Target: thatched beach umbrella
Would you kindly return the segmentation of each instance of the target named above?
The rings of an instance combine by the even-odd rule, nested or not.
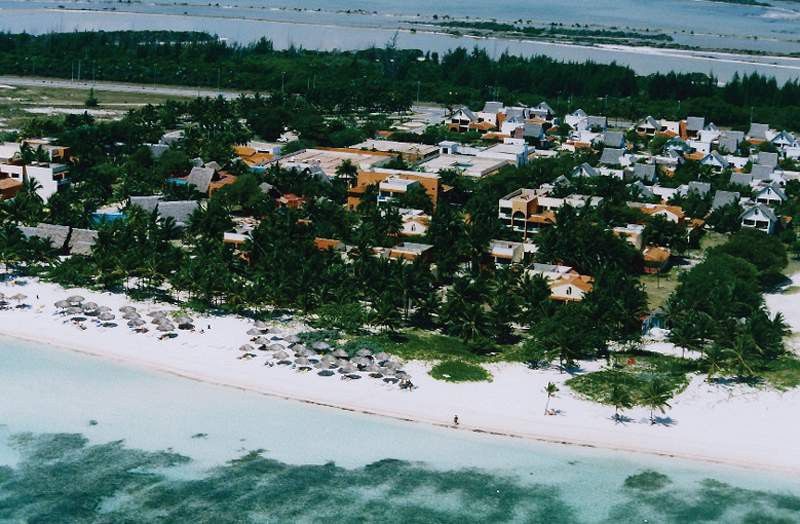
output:
[[[259,330],[264,331],[268,330],[269,326],[265,323],[262,321],[258,320],[254,322],[254,327]]]
[[[15,301],[19,303],[27,298],[27,296],[23,294],[19,293],[16,294],[9,297],[8,296],[8,300],[12,300]]]
[[[64,313],[68,315],[77,315],[81,313],[82,313],[82,309],[80,307],[76,306],[72,306],[66,309],[65,308]]]
[[[352,363],[360,368],[364,368],[369,366],[373,363],[372,362],[371,360],[365,357],[355,357],[357,358],[351,360]]]
[[[140,319],[141,319],[141,317],[138,312],[133,311],[129,311],[129,312],[124,313],[122,318],[127,320]]]
[[[385,352],[380,352],[375,355],[374,354],[374,359],[378,362],[383,362],[389,360],[392,356]]]
[[[265,338],[267,337],[259,336],[261,337],[257,337],[252,341],[256,344],[260,346],[268,346],[270,343],[269,339]]]
[[[295,364],[296,364],[298,368],[309,368],[311,367],[311,363],[308,359],[304,357],[300,357],[295,360]]]
[[[341,349],[336,349],[338,350],[333,351],[332,355],[335,357],[340,358],[347,358],[349,357],[348,353]]]
[[[278,360],[284,360],[289,358],[290,356],[288,353],[282,350],[278,350],[272,357]]]
[[[54,303],[55,307],[61,309],[69,308],[70,304],[68,301],[65,300],[61,300]],[[0,299],[2,299],[2,296],[0,296]]]
[[[323,341],[318,341],[312,344],[312,348],[318,351],[327,351],[331,349],[331,345]]]
[[[259,330],[255,328],[251,328],[245,333],[248,335],[254,337],[261,336],[262,334],[261,330]]]
[[[108,322],[112,321],[115,319],[115,315],[109,312],[101,312],[98,316],[99,321]]]
[[[273,343],[269,345],[267,349],[270,351],[280,352],[284,352],[284,348],[282,345]]]
[[[118,311],[124,314],[125,314],[137,311],[135,307],[127,305],[126,305],[119,308]]]
[[[81,304],[85,300],[83,296],[78,295],[74,295],[67,298],[66,301],[73,305]]]
[[[371,377],[376,378],[382,378],[383,374],[381,369],[377,364],[373,363],[372,364],[366,367],[365,372],[367,372]]]
[[[175,328],[171,323],[165,322],[163,323],[158,324],[157,329],[164,332],[174,331]]]
[[[323,360],[321,360],[315,364],[314,365],[316,368],[324,370],[326,369],[330,369],[332,367],[330,362]]]
[[[372,357],[372,353],[369,349],[363,348],[356,352],[356,356],[361,357]]]
[[[187,316],[180,316],[175,319],[179,329],[185,330],[189,330],[194,328],[192,321],[192,319]]]
[[[99,306],[95,309],[99,312],[97,313],[110,312],[108,313],[112,312],[112,308],[111,308],[107,306]]]
[[[167,313],[165,311],[161,310],[154,310],[156,311],[151,311],[147,313],[147,317],[148,316],[153,318],[166,317]]]
[[[246,352],[250,352],[254,351],[255,348],[251,345],[249,344],[245,344],[239,347],[239,351]]]
[[[131,328],[138,328],[143,326],[147,324],[146,323],[145,321],[139,318],[140,319],[132,319],[128,321],[127,325]]]
[[[339,372],[343,374],[348,374],[356,372],[357,370],[353,364],[349,362],[347,362],[341,366],[340,367]]]
[[[296,335],[289,335],[284,338],[287,342],[293,343],[297,343],[301,342],[301,339]]]

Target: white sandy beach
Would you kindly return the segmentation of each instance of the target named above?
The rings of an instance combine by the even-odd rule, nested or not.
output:
[[[119,317],[118,307],[134,304],[142,313],[155,309],[174,309],[164,305],[132,302],[122,295],[63,288],[31,279],[24,279],[26,286],[0,282],[0,291],[7,296],[23,292],[32,308],[0,311],[0,334],[36,341],[206,382],[250,390],[279,397],[430,424],[449,426],[455,414],[461,419],[459,429],[504,434],[545,441],[670,456],[796,474],[800,474],[800,422],[797,418],[800,406],[800,390],[785,392],[741,386],[708,385],[701,376],[694,379],[688,389],[672,400],[671,425],[650,425],[646,408],[628,411],[631,422],[616,425],[611,419],[613,409],[577,398],[563,383],[570,376],[554,370],[530,370],[520,364],[503,364],[488,366],[495,379],[490,383],[450,384],[434,380],[427,374],[428,364],[411,361],[404,366],[418,387],[413,393],[368,377],[355,381],[342,381],[339,376],[323,377],[279,366],[267,367],[263,356],[241,361],[239,347],[250,341],[246,331],[253,326],[250,320],[234,317],[196,317],[197,332],[180,331],[178,338],[159,340],[156,330],[143,335],[132,332]],[[75,293],[115,310],[120,326],[106,329],[87,321],[85,332],[55,313],[55,302]],[[797,294],[767,296],[771,310],[783,312],[795,332],[800,332],[800,309]],[[550,406],[562,413],[557,416],[544,416],[544,388],[549,380],[558,384],[561,390]],[[794,275],[794,285],[800,285],[800,275]],[[589,363],[587,369],[597,368],[601,363]],[[295,331],[303,326],[280,326]],[[201,334],[199,328],[212,328]]]

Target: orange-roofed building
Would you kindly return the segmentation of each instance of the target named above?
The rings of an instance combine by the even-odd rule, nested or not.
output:
[[[344,251],[345,247],[344,243],[341,240],[318,237],[314,238],[314,244],[317,249],[321,251],[326,251],[330,250],[337,251]]]
[[[644,272],[647,274],[653,274],[661,272],[666,269],[669,263],[671,255],[670,249],[658,246],[649,246],[643,251],[644,267]]]
[[[9,199],[14,198],[21,188],[23,184],[21,180],[12,178],[5,178],[0,180],[0,200],[5,200]]]
[[[276,201],[280,207],[286,207],[292,209],[297,209],[301,208],[305,204],[305,200],[303,197],[296,195],[292,193],[286,193],[278,198]]]
[[[550,283],[551,299],[558,301],[567,302],[581,301],[587,293],[591,292],[593,288],[593,277],[586,275],[582,275],[575,273],[570,273]]]

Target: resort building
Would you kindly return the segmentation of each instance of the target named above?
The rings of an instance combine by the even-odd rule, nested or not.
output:
[[[395,155],[387,152],[362,150],[347,148],[316,148],[312,149],[304,149],[271,161],[284,169],[290,170],[294,169],[299,171],[312,170],[317,173],[323,174],[329,181],[337,176],[337,168],[346,161],[350,161],[358,170],[368,170],[382,165],[390,161]]]
[[[384,195],[379,197],[379,202],[388,202],[406,192],[417,182],[425,191],[435,209],[443,190],[438,174],[411,171],[376,168],[371,170],[359,172],[356,185],[348,191],[347,205],[350,210],[356,209],[368,187],[374,185],[378,186],[378,191]]]
[[[549,188],[529,189],[521,188],[501,198],[498,203],[498,217],[502,225],[526,236],[537,231],[542,227],[554,224],[556,219],[556,212],[564,206],[579,208],[587,206],[595,207],[603,201],[601,197],[574,194],[564,198],[548,197]]]
[[[357,150],[390,154],[394,156],[400,156],[406,163],[419,163],[439,155],[439,147],[432,145],[411,143],[387,140],[382,140],[370,139],[363,142],[350,146],[349,150]]]

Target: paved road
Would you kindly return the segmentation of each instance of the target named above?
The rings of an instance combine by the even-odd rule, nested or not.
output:
[[[52,78],[5,76],[0,75],[0,84],[13,86],[58,88],[65,89],[87,90],[93,88],[97,91],[104,91],[149,94],[183,97],[215,97],[220,95],[228,99],[236,98],[242,93],[248,93],[248,91],[236,91],[224,90],[218,91],[213,89],[182,86],[167,86],[134,84],[102,81],[76,81]]]

